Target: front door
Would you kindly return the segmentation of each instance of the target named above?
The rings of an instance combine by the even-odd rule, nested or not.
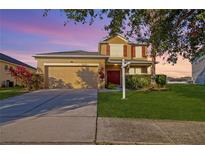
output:
[[[107,71],[107,83],[110,83],[120,85],[120,71],[118,70],[113,70],[111,71]]]

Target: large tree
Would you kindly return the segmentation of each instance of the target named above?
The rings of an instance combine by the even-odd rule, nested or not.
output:
[[[155,9],[151,10],[139,10],[131,9],[133,10],[123,9],[115,9],[93,10],[88,9],[80,10],[76,10],[66,9],[62,10],[66,16],[66,20],[65,24],[70,21],[74,21],[75,23],[92,24],[96,18],[102,19],[109,18],[109,24],[105,25],[105,30],[109,31],[109,35],[113,35],[117,33],[124,34],[127,38],[131,38],[139,41],[146,42],[150,46],[151,50],[151,56],[153,61],[152,72],[153,76],[155,71],[155,66],[156,56],[161,55],[167,55],[167,61],[174,64],[177,60],[178,54],[188,59],[192,62],[197,58],[205,54],[205,50],[204,46],[205,42],[205,10],[190,10],[186,9],[182,10],[159,10]],[[44,16],[48,15],[49,10],[45,10]]]

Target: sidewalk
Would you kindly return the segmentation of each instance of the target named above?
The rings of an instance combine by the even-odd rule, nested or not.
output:
[[[98,118],[97,127],[97,144],[205,144],[205,122],[200,122],[180,121],[157,120],[132,119],[116,118]]]
[[[96,105],[89,105],[84,107],[83,107],[56,115],[53,113],[50,115],[30,117],[21,119],[9,124],[0,127],[0,144],[94,144],[95,139],[96,121],[96,116],[93,114],[96,110]]]

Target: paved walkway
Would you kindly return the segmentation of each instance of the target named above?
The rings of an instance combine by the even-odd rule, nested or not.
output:
[[[172,121],[162,120],[150,120],[134,119],[112,118],[98,118],[97,137],[97,143],[100,144],[205,144],[205,122]]]
[[[53,144],[57,143],[66,144],[93,144],[95,140],[96,121],[97,99],[97,90],[46,90],[34,92],[27,94],[11,98],[0,102],[0,143],[3,144],[42,144],[46,144],[50,143]]]

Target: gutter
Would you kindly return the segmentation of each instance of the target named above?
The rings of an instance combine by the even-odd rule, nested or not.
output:
[[[131,62],[133,64],[152,64],[152,61],[136,60],[132,61],[134,60],[126,60],[127,62]],[[112,60],[108,60],[109,63],[117,63],[121,64],[122,62],[123,61]]]
[[[37,58],[41,58],[48,57],[49,59],[49,57],[53,58],[57,57],[55,58],[107,58],[110,56],[96,55],[36,55],[32,57]]]

